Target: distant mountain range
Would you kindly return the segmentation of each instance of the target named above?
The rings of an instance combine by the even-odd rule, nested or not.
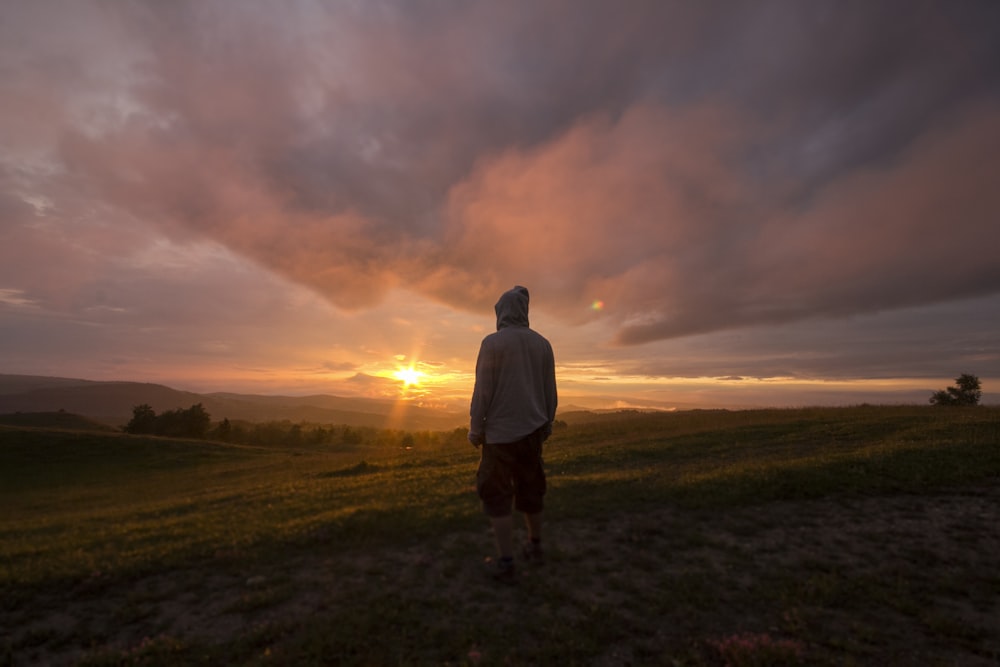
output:
[[[412,430],[449,430],[467,425],[467,415],[420,407],[406,401],[316,395],[299,397],[250,395],[227,393],[200,394],[176,390],[163,385],[133,382],[107,382],[65,378],[0,374],[0,414],[47,412],[63,411],[83,416],[116,427],[126,424],[132,418],[134,406],[148,404],[157,413],[175,409],[186,409],[199,402],[216,422],[225,418],[251,422],[288,421]]]

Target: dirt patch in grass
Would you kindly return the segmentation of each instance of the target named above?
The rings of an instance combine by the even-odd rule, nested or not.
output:
[[[671,506],[637,514],[599,516],[587,521],[548,521],[545,565],[519,564],[520,582],[511,588],[495,585],[482,571],[481,560],[493,551],[485,519],[475,528],[421,543],[385,548],[345,550],[322,538],[275,552],[228,552],[200,565],[122,580],[98,573],[66,590],[37,592],[0,607],[0,657],[15,665],[216,663],[223,660],[249,664],[397,663],[420,664],[754,664],[753,659],[809,664],[921,664],[994,665],[1000,658],[1000,497],[1000,483],[934,494],[774,503],[727,510],[682,510]]]

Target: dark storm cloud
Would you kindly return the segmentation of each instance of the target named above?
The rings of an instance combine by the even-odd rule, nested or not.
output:
[[[144,221],[179,239],[207,237],[350,308],[370,306],[393,287],[409,288],[461,308],[489,308],[498,292],[517,282],[530,284],[549,309],[572,323],[598,316],[586,306],[601,298],[623,344],[750,326],[865,313],[998,292],[1000,276],[992,251],[1000,241],[1000,196],[992,181],[1000,169],[1000,7],[994,2],[933,3],[621,3],[541,2],[188,3],[64,4],[3,8],[7,33],[48,35],[38,44],[26,39],[4,51],[3,93],[21,100],[15,111],[1,111],[7,141],[23,156],[40,151],[53,168],[30,174],[0,202],[48,191],[57,211],[88,197],[113,211],[113,219]]]
[[[851,380],[861,376],[870,379],[924,378],[949,378],[961,372],[979,373],[984,369],[990,372],[1000,364],[1000,340],[995,333],[1000,325],[1000,294],[982,298],[841,319],[806,320],[778,327],[752,327],[658,343],[659,354],[652,358],[614,361],[616,368],[625,375],[660,377],[793,378],[800,379]],[[614,350],[618,354],[627,354],[628,350]]]

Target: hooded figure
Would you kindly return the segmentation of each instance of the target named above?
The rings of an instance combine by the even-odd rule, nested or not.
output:
[[[483,339],[477,361],[475,386],[471,403],[469,440],[482,451],[477,477],[477,491],[485,512],[490,518],[496,542],[499,560],[488,564],[491,576],[501,582],[513,584],[516,580],[513,556],[513,531],[512,508],[524,513],[529,539],[522,551],[524,559],[538,563],[544,559],[541,543],[542,519],[546,482],[542,457],[542,444],[551,433],[557,402],[553,352],[548,340],[529,328],[528,311],[529,294],[526,288],[517,286],[502,295],[496,305],[497,331]]]
[[[496,304],[497,332],[489,335],[482,342],[476,365],[476,378],[470,411],[471,420],[469,438],[474,444],[490,443],[499,444],[515,442],[542,428],[545,437],[550,433],[557,406],[557,396],[552,346],[544,337],[529,328],[528,310],[529,294],[525,287],[516,286],[501,296]]]

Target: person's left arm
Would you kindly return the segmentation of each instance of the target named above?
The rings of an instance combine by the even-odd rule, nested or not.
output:
[[[546,440],[551,434],[558,404],[558,398],[555,371],[554,354],[549,343],[545,361],[545,366],[543,374],[545,404],[549,421],[547,423],[543,435]]]

